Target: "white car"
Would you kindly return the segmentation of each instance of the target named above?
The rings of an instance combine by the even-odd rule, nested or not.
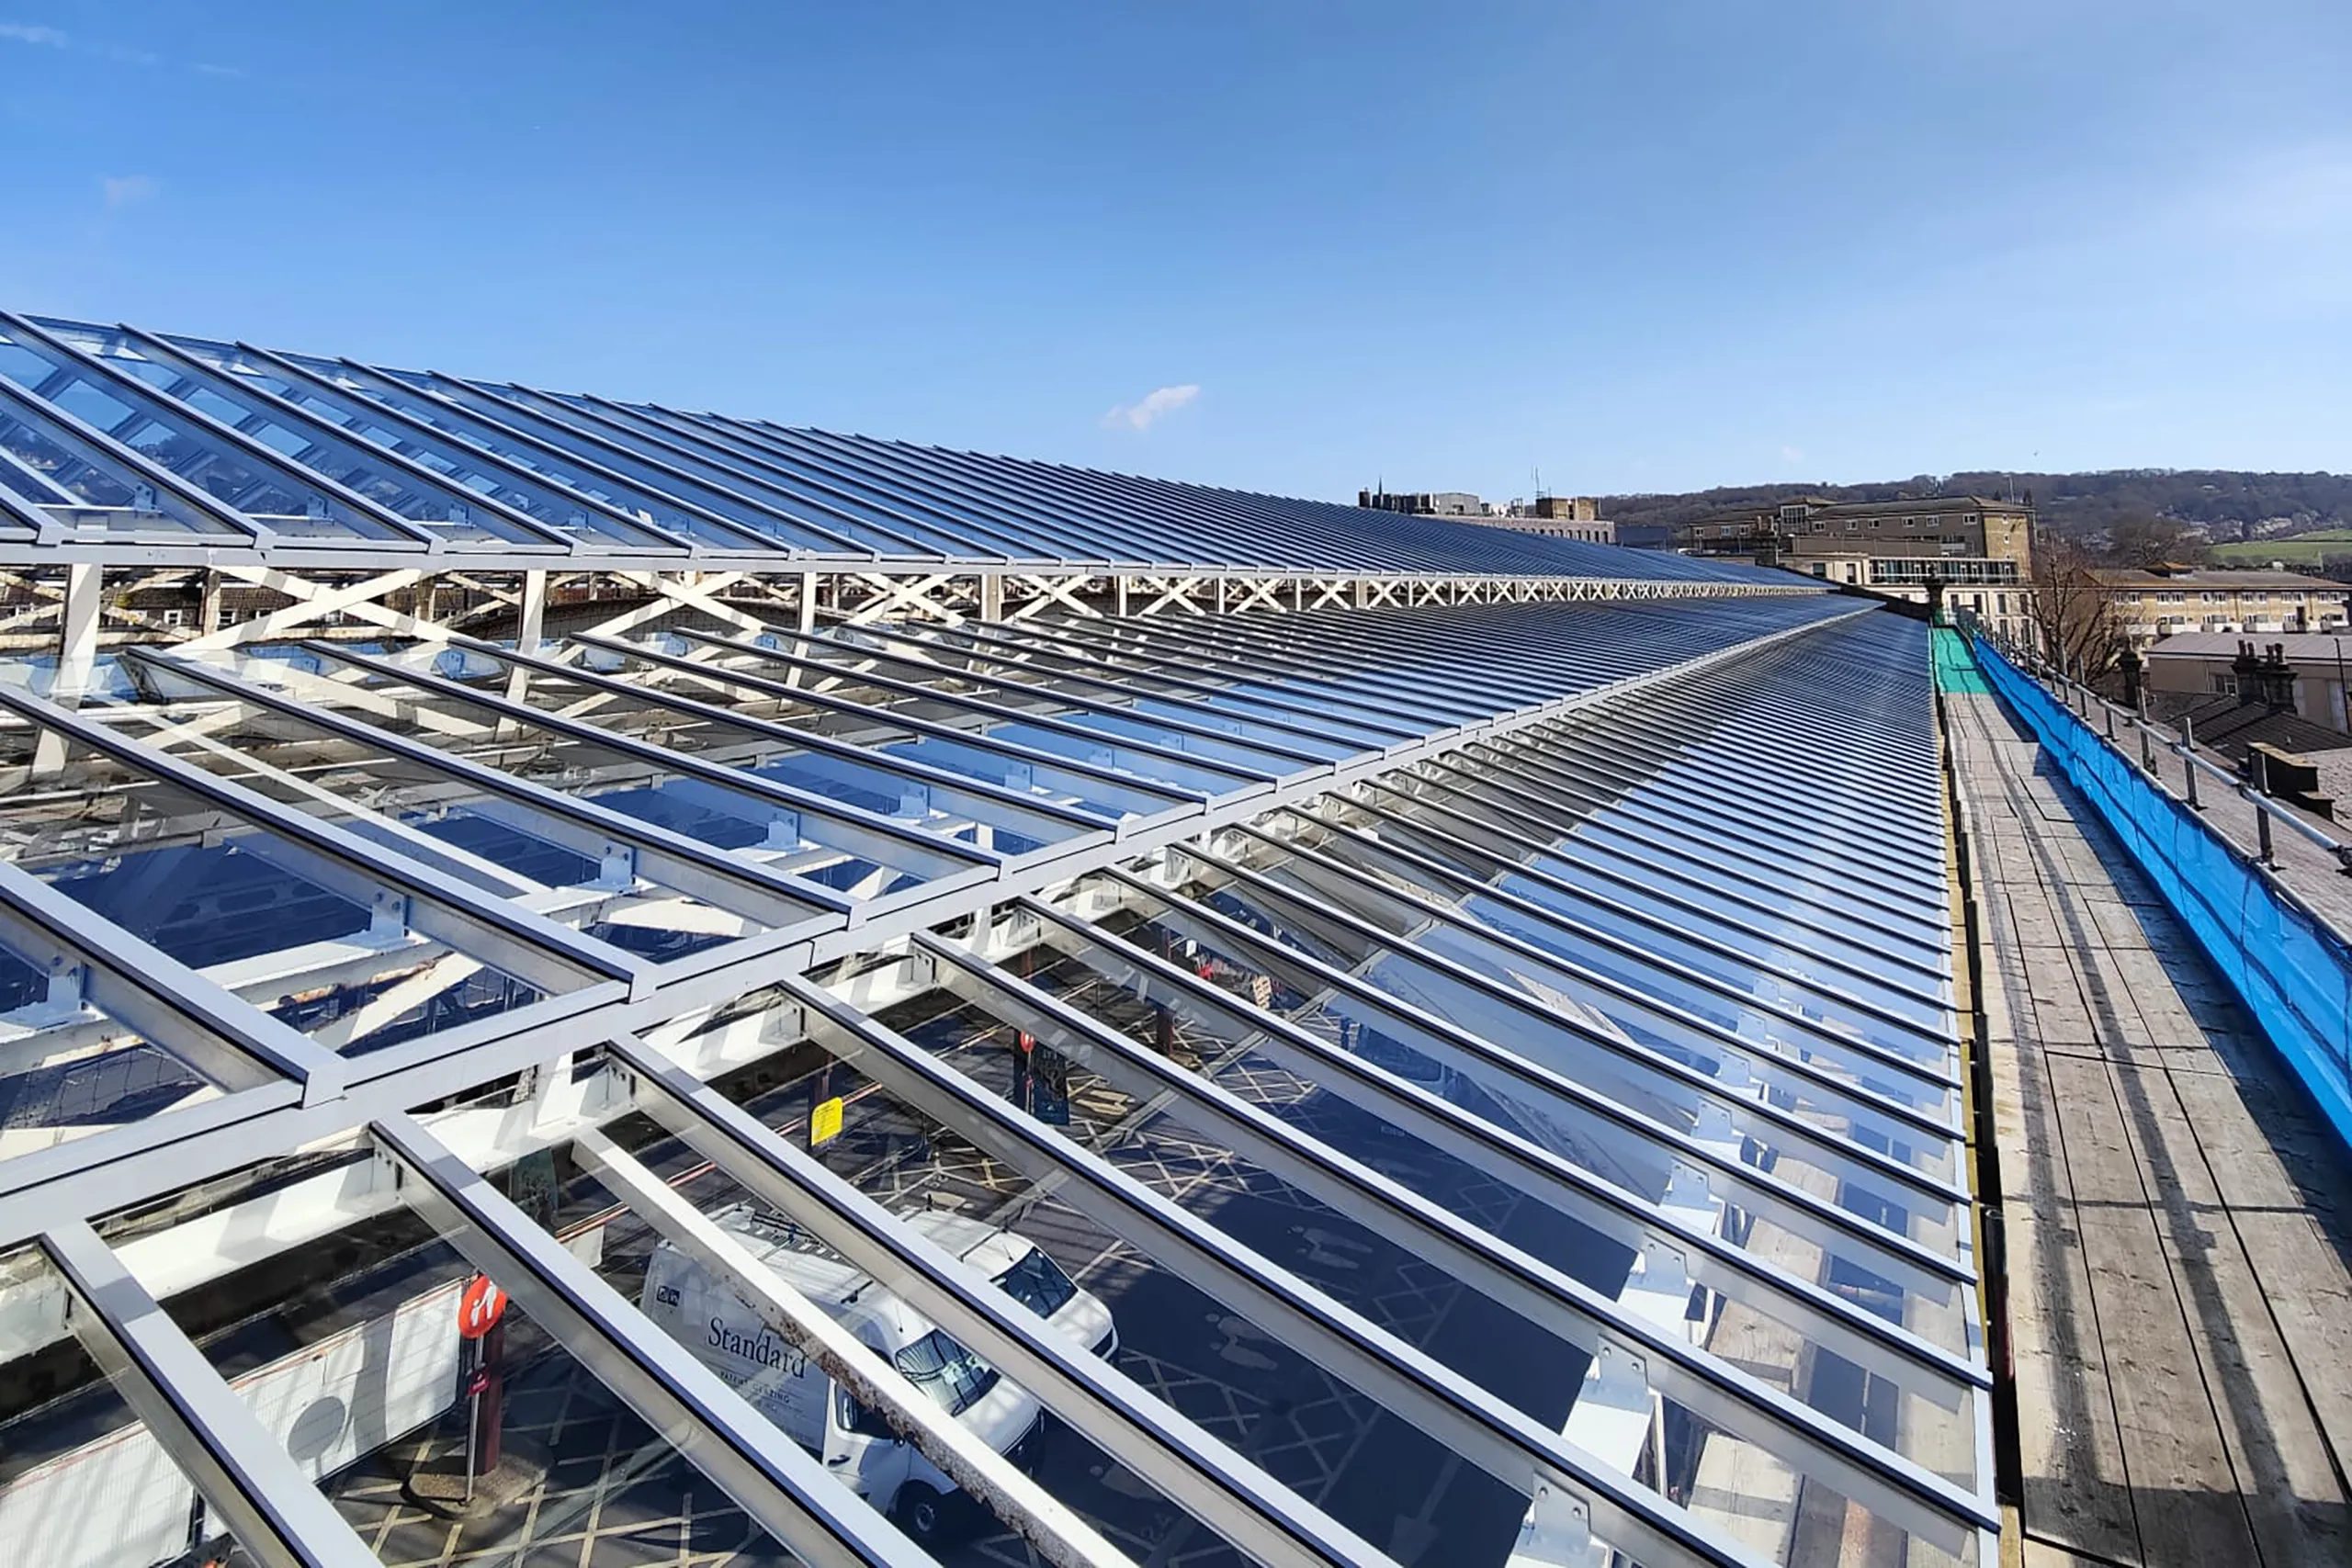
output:
[[[773,1330],[731,1280],[714,1275],[692,1258],[663,1242],[650,1258],[640,1305],[648,1315],[749,1399],[775,1425],[919,1541],[942,1540],[978,1515],[951,1480]],[[715,1223],[744,1243],[763,1266],[847,1328],[980,1439],[1024,1468],[1032,1462],[1044,1423],[1040,1405],[917,1311],[846,1262],[814,1251],[796,1228],[740,1209],[715,1215]],[[910,1226],[987,1277],[1080,1346],[1108,1357],[1117,1347],[1115,1326],[1103,1303],[1077,1286],[1040,1247],[1015,1234],[955,1213],[925,1212],[908,1218]]]

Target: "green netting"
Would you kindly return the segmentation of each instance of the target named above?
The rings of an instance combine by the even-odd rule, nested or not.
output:
[[[1962,693],[1985,693],[1992,690],[1977,666],[1966,638],[1958,631],[1949,627],[1936,626],[1931,629],[1931,652],[1934,678],[1939,691]]]
[[[1981,638],[1974,643],[1975,661],[2000,697],[2030,726],[2045,749],[2120,838],[2314,1097],[2341,1139],[2352,1146],[2352,947],[2316,917],[2282,897],[2248,860],[2032,680]]]

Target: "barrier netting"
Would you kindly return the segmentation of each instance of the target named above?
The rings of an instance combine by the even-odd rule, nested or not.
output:
[[[2192,810],[2154,784],[2132,761],[1981,637],[1973,640],[1974,659],[1994,690],[2031,728],[2046,751],[2121,840],[2313,1096],[2342,1141],[2352,1147],[2352,948],[2319,918],[2286,897]]]

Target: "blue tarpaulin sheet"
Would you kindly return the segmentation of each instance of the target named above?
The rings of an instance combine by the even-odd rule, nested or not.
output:
[[[2165,792],[2046,690],[1982,639],[1974,640],[1976,660],[1995,691],[2029,726],[2068,778],[2112,828],[2312,1095],[2341,1140],[2352,1147],[2352,949],[2318,918],[2287,898],[2241,853],[2183,804]]]

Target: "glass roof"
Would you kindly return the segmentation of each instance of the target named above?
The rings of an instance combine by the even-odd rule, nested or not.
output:
[[[26,507],[74,538],[230,539],[257,547],[615,557],[647,563],[704,557],[1001,564],[1041,570],[1139,568],[1204,571],[1532,577],[1789,586],[1785,572],[1318,502],[1233,491],[721,416],[178,335],[0,313],[0,525]]]
[[[1188,1562],[1378,1562],[1396,1540],[1395,1476],[1462,1476],[1426,1510],[1448,1563],[1783,1561],[1804,1507],[1843,1509],[1852,1561],[1979,1562],[1996,1530],[1932,693],[1923,626],[1825,595],[748,628],[676,613],[620,634],[509,642],[343,633],[220,648],[113,645],[69,684],[48,658],[0,668],[0,1361],[40,1368],[55,1397],[0,1399],[0,1542],[107,1480],[266,1561],[288,1519],[316,1561],[409,1560],[400,1489],[458,1463],[475,1352],[448,1325],[477,1274],[514,1299],[497,1424],[540,1463],[530,1504],[481,1539],[598,1561],[703,1495],[709,1551],[780,1540],[811,1562],[1007,1561],[1143,1561],[1182,1529]],[[9,322],[11,404],[146,452],[155,517],[211,517],[271,486],[319,526],[398,531],[481,480],[470,538],[560,534],[550,499],[595,479],[575,537],[805,537],[1014,552],[1255,536],[1268,554],[1446,557],[1465,535],[1376,514],[133,335]],[[155,1568],[146,1502],[134,1546],[74,1539],[74,1560]],[[265,448],[215,467],[175,445],[237,427]],[[964,1536],[932,1537],[924,1498],[969,1503]],[[1565,561],[1549,541],[1508,541],[1496,559]],[[903,1445],[898,1471],[856,1457],[875,1434]],[[362,1390],[408,1425],[349,1415]]]

